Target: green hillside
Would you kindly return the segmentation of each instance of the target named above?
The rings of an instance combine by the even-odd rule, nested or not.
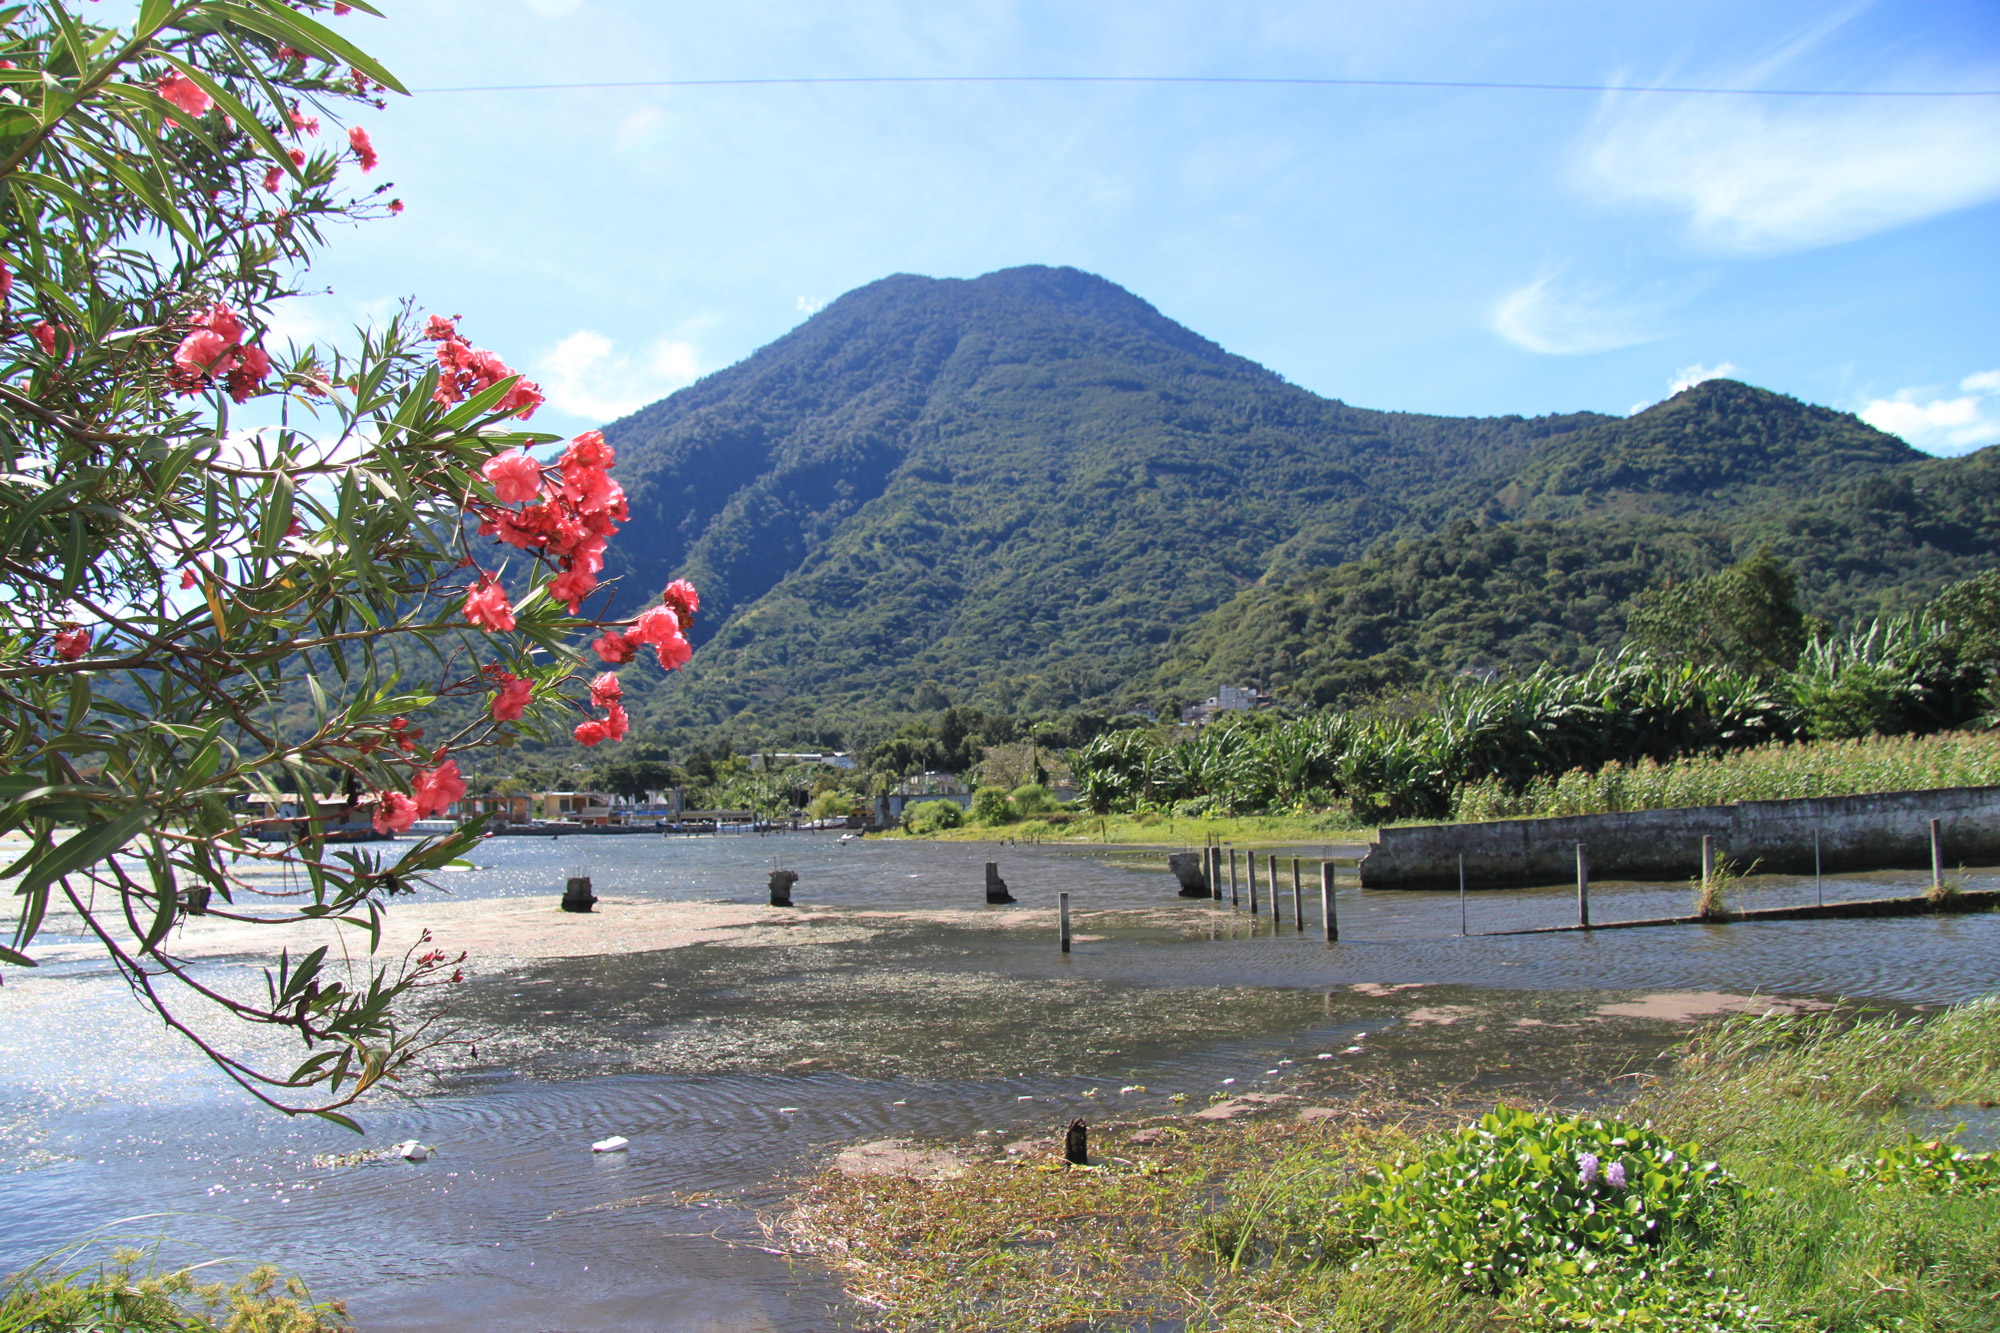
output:
[[[652,730],[727,727],[744,738],[854,742],[853,720],[916,711],[917,691],[1014,711],[1194,698],[1245,675],[1330,699],[1388,675],[1583,654],[1621,633],[1620,603],[1652,579],[1718,568],[1755,532],[1780,532],[1782,549],[1826,561],[1803,584],[1846,609],[1912,580],[1940,583],[1922,543],[1962,563],[1991,551],[1994,526],[1979,505],[1950,510],[1910,478],[1984,464],[1933,462],[1852,417],[1736,383],[1712,380],[1628,420],[1595,414],[1464,419],[1369,411],[1316,396],[1184,329],[1117,285],[1072,269],[1020,268],[965,281],[896,276],[854,291],[750,358],[607,428],[634,513],[611,553],[626,610],[681,573],[704,592],[695,663],[669,687],[642,684],[634,716]]]

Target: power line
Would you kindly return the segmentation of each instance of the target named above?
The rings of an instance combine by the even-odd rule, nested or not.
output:
[[[1971,98],[2000,96],[2000,89],[1789,89],[1680,86],[1635,86],[1591,84],[1316,77],[1125,75],[862,75],[601,81],[418,88],[412,92],[435,94],[667,88],[709,88],[782,86],[1079,84],[1084,85],[1197,85],[1416,89],[1813,98]]]

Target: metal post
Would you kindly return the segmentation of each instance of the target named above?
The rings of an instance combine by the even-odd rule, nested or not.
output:
[[[1817,904],[1823,908],[1824,904],[1822,873],[1821,840],[1820,830],[1815,827],[1815,881]]]
[[[1465,937],[1467,933],[1466,888],[1466,881],[1464,856],[1461,852],[1458,857],[1459,884],[1461,913],[1461,937]]]
[[[1590,926],[1589,903],[1589,875],[1587,854],[1585,845],[1579,842],[1576,846],[1576,855],[1579,925],[1587,930]]]
[[[1071,952],[1071,933],[1069,895],[1067,891],[1059,892],[1059,932],[1061,952],[1067,954]]]
[[[1335,903],[1335,869],[1332,862],[1323,860],[1320,867],[1321,883],[1322,914],[1326,942],[1338,942],[1338,932]]]
[[[1299,933],[1303,933],[1304,928],[1302,898],[1301,869],[1300,857],[1293,857],[1292,862],[1292,878],[1295,930]]]
[[[1237,851],[1232,847],[1229,851],[1229,866],[1230,898],[1232,909],[1240,908],[1240,899],[1237,870]]]
[[[1940,819],[1933,818],[1929,822],[1930,845],[1933,875],[1932,890],[1934,894],[1942,894],[1942,861],[1940,827]]]

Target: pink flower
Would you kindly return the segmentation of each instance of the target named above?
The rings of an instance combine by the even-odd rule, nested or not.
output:
[[[10,296],[14,285],[14,277],[4,258],[0,258],[0,301]]]
[[[590,720],[579,724],[573,730],[573,736],[576,741],[586,747],[593,747],[607,738],[608,732],[604,721]]]
[[[503,587],[490,576],[484,576],[467,594],[464,605],[464,615],[469,622],[495,632],[513,631],[516,624],[514,613]]]
[[[224,303],[216,303],[196,317],[190,327],[205,327],[232,343],[240,340],[243,330],[240,320],[233,310]]]
[[[552,598],[565,603],[570,614],[576,615],[579,611],[582,600],[595,590],[598,581],[594,570],[579,564],[574,564],[556,575],[549,585],[549,593]]]
[[[601,432],[592,430],[575,437],[570,447],[566,450],[560,463],[566,468],[573,466],[602,469],[611,467],[615,461],[615,452],[605,441]]]
[[[333,6],[333,12],[335,16],[344,16],[352,11],[352,4],[336,2]]]
[[[663,669],[670,671],[677,669],[691,659],[692,649],[685,638],[677,634],[655,645],[658,658]]]
[[[185,568],[182,573],[180,587],[183,590],[191,589],[196,586],[197,578],[192,568]]]
[[[287,156],[295,166],[303,166],[306,160],[306,155],[303,150],[297,148],[288,151]]]
[[[434,769],[419,773],[413,785],[419,818],[443,813],[452,803],[464,798],[466,789],[455,760],[446,760]]]
[[[234,344],[220,334],[206,327],[197,327],[185,337],[176,350],[173,359],[175,365],[191,373],[201,375],[225,372],[234,366],[235,360],[231,353]]]
[[[428,317],[424,337],[429,340],[444,341],[456,341],[456,333],[454,319],[434,314]]]
[[[402,213],[406,207],[400,198],[395,198],[390,201],[388,207],[391,214],[396,215]]]
[[[491,716],[496,721],[520,720],[532,694],[532,681],[503,671],[499,678],[498,688],[491,705]]]
[[[540,492],[542,473],[541,465],[524,450],[514,449],[488,459],[481,469],[482,476],[493,485],[496,498],[504,503],[520,503],[533,501]]]
[[[58,656],[64,661],[74,661],[83,656],[90,646],[91,637],[89,631],[81,628],[75,628],[55,633],[54,642]]]
[[[606,717],[603,722],[607,738],[614,741],[623,739],[629,728],[629,720],[625,710],[620,703],[614,701],[608,705]]]
[[[299,110],[295,108],[290,114],[290,118],[293,128],[292,132],[295,136],[302,132],[307,135],[317,135],[321,125],[317,117],[307,117]]]
[[[626,638],[635,643],[659,645],[666,640],[680,635],[680,624],[673,610],[664,606],[651,608],[642,613],[636,620],[632,628],[625,633]]]
[[[364,173],[372,170],[377,163],[378,157],[364,128],[358,125],[350,128],[348,135],[352,149],[357,158]]]
[[[268,192],[276,192],[285,174],[282,167],[274,165],[267,169],[263,181],[263,188]]]
[[[169,73],[155,85],[162,97],[191,116],[199,116],[205,114],[213,104],[212,98],[194,82],[177,73]]]
[[[617,631],[608,631],[593,644],[594,650],[603,662],[610,664],[629,663],[636,656],[638,645]]]
[[[48,321],[39,322],[33,329],[31,336],[40,347],[44,356],[53,358],[55,354],[56,327]]]
[[[695,587],[685,579],[674,579],[662,593],[663,604],[674,610],[680,626],[683,630],[691,624],[699,607],[699,596]]]
[[[390,791],[378,792],[378,806],[372,821],[376,833],[387,834],[407,832],[419,817],[418,802],[408,794]]]
[[[592,701],[595,706],[603,707],[622,699],[622,685],[616,675],[606,672],[599,675],[590,682],[589,688]]]
[[[243,403],[250,395],[269,375],[271,366],[268,356],[260,347],[253,346],[241,349],[236,365],[227,371],[227,387],[233,402]]]

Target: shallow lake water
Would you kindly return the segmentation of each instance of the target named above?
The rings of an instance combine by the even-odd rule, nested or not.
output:
[[[280,1263],[348,1301],[367,1329],[819,1329],[866,1321],[825,1273],[772,1252],[753,1216],[839,1143],[894,1136],[998,1144],[1086,1120],[1191,1112],[1217,1092],[1280,1090],[1329,1104],[1359,1088],[1438,1089],[1463,1100],[1508,1093],[1601,1099],[1686,1033],[1678,1018],[1751,994],[1917,1007],[2000,991],[2000,915],[1780,923],[1523,936],[1480,935],[1574,920],[1573,888],[1469,894],[1462,938],[1458,894],[1360,893],[1348,873],[1337,901],[1341,943],[1321,940],[1314,867],[1321,854],[1352,857],[1357,847],[1283,849],[1282,924],[1177,896],[1161,852],[1118,848],[906,843],[789,836],[490,838],[469,870],[445,877],[452,899],[557,898],[566,875],[588,873],[612,923],[626,901],[761,904],[774,865],[800,872],[795,901],[816,908],[783,929],[659,951],[481,966],[450,997],[459,1043],[441,1050],[437,1077],[363,1109],[366,1137],[258,1109],[144,1020],[120,983],[90,963],[9,972],[0,996],[0,1269],[122,1218],[154,1214],[121,1234],[171,1234],[177,1259],[204,1252]],[[1688,885],[1593,884],[1598,922],[1686,912]],[[1928,875],[1895,872],[1827,878],[1827,900],[1921,891]],[[1768,876],[1745,885],[1738,907],[1814,901],[1813,881]],[[414,1137],[438,1150],[427,1162],[329,1160]],[[1292,850],[1307,858],[1306,932],[1296,930],[1288,882]],[[1020,906],[985,908],[981,872],[997,860]],[[1068,890],[1079,938],[1061,955],[1047,911]],[[627,1153],[593,1156],[588,1144],[615,1133],[632,1141]],[[250,976],[250,960],[215,960],[214,974]],[[1967,888],[2000,883],[2000,873],[1970,870]]]

